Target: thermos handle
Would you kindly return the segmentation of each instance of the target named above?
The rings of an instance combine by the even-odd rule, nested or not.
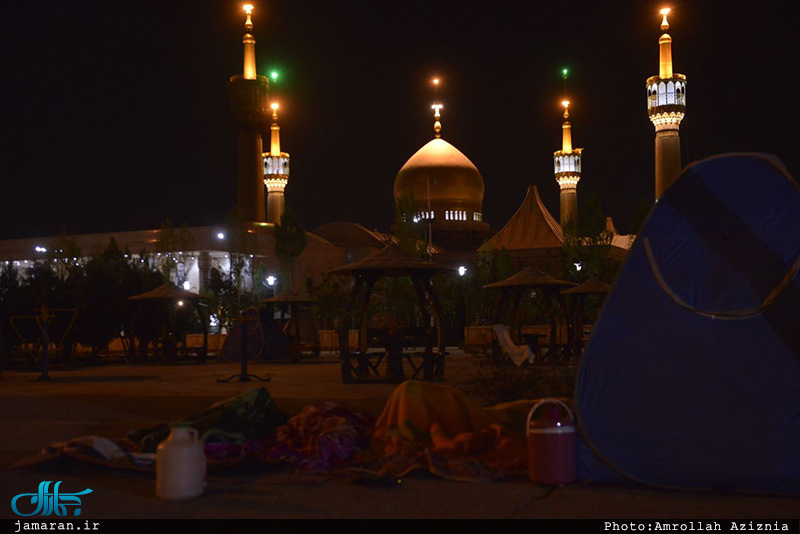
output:
[[[197,442],[198,440],[198,433],[196,429],[194,428],[188,428],[189,432],[192,437],[193,442]]]
[[[545,404],[551,403],[555,403],[559,404],[566,410],[569,415],[571,420],[574,422],[574,417],[572,412],[568,406],[562,402],[557,399],[551,398],[542,400],[533,406],[528,415],[526,425],[526,439],[530,433],[530,424],[533,416],[537,409],[541,406]]]

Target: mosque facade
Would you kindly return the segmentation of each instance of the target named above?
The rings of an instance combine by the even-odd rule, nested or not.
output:
[[[552,259],[564,242],[563,226],[577,220],[577,187],[582,177],[581,166],[582,148],[573,148],[568,104],[565,100],[561,150],[554,152],[554,174],[560,190],[560,221],[553,217],[544,205],[535,186],[530,188],[518,211],[496,234],[483,218],[484,180],[478,168],[465,154],[442,137],[441,104],[434,103],[434,135],[398,171],[393,186],[394,202],[412,206],[407,216],[425,227],[430,250],[438,260],[451,264],[475,259],[479,251],[509,250],[523,265],[543,256]],[[257,244],[249,258],[269,272],[280,272],[280,265],[274,254],[275,227],[284,211],[284,191],[289,179],[289,154],[281,150],[277,103],[269,103],[269,80],[256,72],[252,10],[249,6],[245,25],[243,73],[229,78],[229,113],[236,127],[237,159],[237,208]],[[668,34],[667,12],[663,11],[659,75],[647,79],[648,114],[656,129],[655,184],[657,197],[677,176],[681,167],[678,129],[686,109],[686,77],[672,71],[671,38]],[[359,259],[391,242],[394,237],[350,222],[330,222],[307,234],[307,246],[294,265],[292,290],[302,291],[307,284],[316,284],[331,269]],[[224,272],[229,269],[230,255],[222,227],[197,227],[187,229],[193,237],[192,249],[172,252],[184,257],[175,282],[194,291],[204,292],[212,267]],[[75,236],[84,256],[97,255],[113,236],[121,248],[127,247],[136,258],[141,252],[158,255],[159,230]],[[14,263],[19,267],[44,259],[45,252],[56,246],[56,237],[0,241],[0,262]],[[635,236],[620,236],[613,231],[613,245],[623,256]],[[264,138],[269,138],[269,150],[264,150]],[[263,281],[252,279],[251,287]]]

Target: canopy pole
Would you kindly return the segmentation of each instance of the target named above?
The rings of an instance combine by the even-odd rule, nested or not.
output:
[[[425,352],[423,364],[423,372],[425,380],[432,380],[434,375],[433,349],[432,340],[431,317],[428,308],[423,282],[419,276],[411,276],[412,282],[415,289],[422,313],[425,337]]]
[[[432,278],[429,274],[425,281],[425,286],[432,306],[437,332],[437,338],[438,354],[436,357],[436,361],[434,374],[437,380],[444,380],[445,360],[445,343],[442,330],[441,309],[439,300],[434,290],[432,282]]]
[[[355,282],[351,291],[350,297],[343,311],[339,328],[339,341],[341,364],[342,379],[343,383],[349,383],[353,381],[352,368],[349,357],[349,332],[351,321],[353,306],[358,296],[364,281],[363,276],[356,276]]]
[[[512,289],[513,293],[513,298],[512,307],[510,313],[510,331],[516,333],[516,342],[519,343],[521,338],[521,334],[522,326],[520,305],[523,288],[521,287],[516,287]]]
[[[369,370],[369,365],[367,356],[368,348],[367,322],[369,317],[368,312],[369,303],[372,291],[379,276],[371,275],[367,277],[362,295],[362,307],[360,311],[359,332],[358,338],[359,346],[359,351],[357,371],[357,376],[361,378],[368,376]]]

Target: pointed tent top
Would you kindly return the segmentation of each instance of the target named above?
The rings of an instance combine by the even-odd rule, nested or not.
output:
[[[522,287],[568,286],[575,285],[571,282],[558,279],[531,267],[525,267],[523,270],[504,280],[485,285],[484,288]]]
[[[498,250],[502,249],[509,250],[551,248],[562,248],[564,240],[563,231],[560,225],[549,212],[542,202],[536,186],[530,186],[528,190],[526,196],[518,210],[505,226],[487,242],[478,249],[481,251]]]
[[[180,288],[169,282],[167,282],[152,290],[141,294],[129,297],[129,300],[192,300],[207,299],[208,297],[200,294],[191,292]]]
[[[611,289],[611,285],[595,277],[593,277],[574,287],[560,291],[562,295],[583,295],[608,293]]]
[[[432,274],[441,273],[454,273],[455,269],[436,263],[419,258],[405,251],[398,244],[390,243],[383,248],[374,252],[362,260],[329,271],[335,274],[352,274],[352,275],[381,272],[390,275],[410,275],[411,273],[428,272]]]

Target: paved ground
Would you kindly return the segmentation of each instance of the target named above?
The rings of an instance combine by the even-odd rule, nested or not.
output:
[[[72,465],[34,470],[0,471],[0,517],[11,518],[10,499],[18,493],[33,492],[41,480],[64,480],[63,487],[73,492],[89,487],[95,492],[84,498],[84,518],[581,518],[759,518],[798,517],[800,501],[786,498],[664,491],[636,485],[620,486],[585,484],[553,489],[520,480],[483,484],[449,482],[428,476],[409,476],[393,487],[364,487],[336,477],[283,474],[267,474],[234,481],[210,480],[206,494],[194,500],[177,504],[155,498],[153,476]],[[5,371],[0,379],[0,465],[6,466],[52,442],[89,434],[118,437],[130,430],[172,420],[200,411],[212,403],[253,387],[254,383],[217,383],[216,379],[238,373],[238,364],[213,362],[206,365],[160,366],[111,365],[67,370],[53,369],[51,382],[36,382],[37,372]],[[336,358],[324,354],[320,359],[299,364],[254,363],[251,372],[272,377],[267,386],[280,408],[291,415],[305,404],[320,400],[339,400],[378,414],[395,386],[390,384],[342,385]],[[455,350],[449,359],[448,382],[468,390],[474,369],[468,356]]]

